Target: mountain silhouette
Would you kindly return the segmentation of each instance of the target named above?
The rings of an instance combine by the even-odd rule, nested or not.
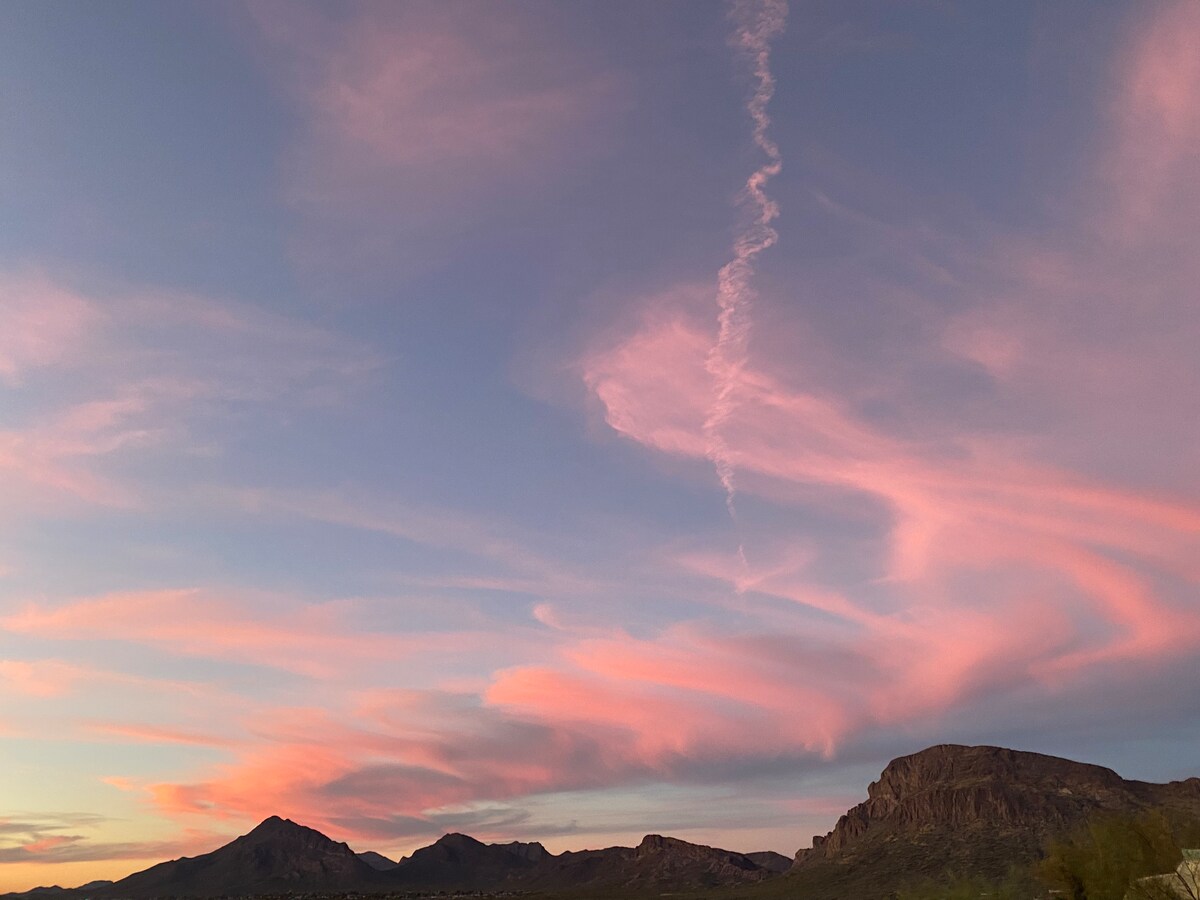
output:
[[[450,887],[475,889],[507,883],[526,873],[549,855],[540,844],[486,844],[464,834],[452,833],[445,835],[433,844],[414,851],[412,855],[401,860],[397,867],[387,873],[393,884],[417,887]]]
[[[549,853],[539,842],[486,843],[454,832],[396,862],[370,850],[359,854],[313,829],[273,815],[248,833],[207,854],[162,863],[112,883],[96,882],[76,889],[42,888],[5,896],[11,900],[141,900],[154,897],[203,898],[279,894],[469,891],[598,892],[611,895],[644,896],[736,886],[747,897],[801,896],[808,900],[886,898],[911,881],[953,874],[995,878],[1038,859],[1047,840],[1099,813],[1136,815],[1156,808],[1200,819],[1200,778],[1162,784],[1125,780],[1110,769],[1046,755],[986,746],[939,745],[892,761],[867,789],[867,799],[847,811],[828,834],[818,836],[792,860],[773,852],[738,853],[652,833],[635,846]]]
[[[318,831],[274,815],[248,833],[220,848],[204,855],[160,863],[91,893],[95,896],[135,898],[154,897],[208,897],[293,892],[362,890],[374,886],[382,874],[359,858],[346,844],[333,841]]]

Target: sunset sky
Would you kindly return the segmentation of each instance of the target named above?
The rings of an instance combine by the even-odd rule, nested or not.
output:
[[[542,840],[551,851],[631,842],[652,831],[737,850],[794,851],[831,826],[890,758],[943,742],[1000,744],[1096,762],[1148,781],[1200,775],[1200,1],[956,0],[643,0],[348,3],[11,0],[0,5],[0,891],[121,876],[164,858],[207,851],[276,813],[394,857],[456,830],[487,840]]]

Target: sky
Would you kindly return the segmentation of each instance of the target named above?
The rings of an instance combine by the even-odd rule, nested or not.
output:
[[[1200,696],[1200,2],[1181,0],[969,3],[950,0],[643,0],[348,3],[11,0],[0,11],[0,891],[118,877],[165,858],[208,851],[274,813],[395,857],[455,830],[487,840],[542,840],[551,851],[635,842],[651,831],[733,849],[796,852],[858,800],[889,759],[941,742],[996,744],[1084,759],[1148,781],[1197,776]]]

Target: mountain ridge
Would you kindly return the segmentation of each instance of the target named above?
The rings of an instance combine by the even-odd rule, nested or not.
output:
[[[416,890],[527,891],[555,892],[596,891],[631,895],[735,887],[753,891],[769,882],[808,900],[886,897],[906,879],[943,877],[956,873],[992,879],[1038,858],[1046,840],[1098,813],[1137,814],[1157,808],[1200,818],[1200,777],[1161,784],[1124,779],[1111,769],[1052,756],[997,747],[942,744],[892,760],[867,788],[867,799],[849,809],[827,834],[814,836],[811,847],[799,850],[793,859],[768,851],[741,853],[648,833],[637,846],[551,853],[538,842],[485,843],[462,833],[449,833],[397,862],[373,851],[358,853],[315,829],[271,815],[251,831],[206,854],[163,862],[112,883],[97,882],[78,888],[40,888],[4,896],[10,900],[141,900],[157,897],[204,898],[276,893],[404,893]]]

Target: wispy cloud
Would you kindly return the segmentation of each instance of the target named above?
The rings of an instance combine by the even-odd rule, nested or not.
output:
[[[64,661],[51,659],[31,660],[1,659],[0,664],[0,691],[12,691],[29,696],[46,698],[60,696],[70,691],[81,679],[90,677],[92,673],[87,669]]]
[[[328,405],[371,376],[381,363],[377,355],[354,342],[288,317],[196,296],[142,288],[81,290],[44,276],[0,276],[7,327],[0,351],[5,388],[24,400],[0,421],[0,476],[12,500],[6,513],[75,505],[128,508],[146,505],[144,486],[116,474],[117,462],[131,457],[145,459],[163,451],[197,457],[218,452],[241,412],[255,404],[269,404],[276,409]]]
[[[4,321],[4,329],[0,336],[0,379],[10,386],[19,382],[28,370],[56,364],[80,351],[87,342],[90,331],[100,323],[104,315],[94,304],[37,273],[6,273],[0,276],[0,313]]]
[[[526,533],[493,517],[457,510],[433,508],[405,502],[399,498],[368,496],[352,489],[293,491],[246,488],[230,490],[207,490],[199,502],[210,502],[247,513],[289,516],[384,535],[428,547],[455,551],[489,564],[489,571],[473,575],[461,572],[429,579],[410,579],[408,583],[479,588],[540,595],[571,596],[596,592],[596,578],[533,547],[540,536]]]
[[[738,53],[748,58],[756,85],[746,107],[753,123],[753,140],[767,159],[749,177],[744,187],[743,214],[749,219],[734,239],[734,258],[719,270],[717,302],[719,308],[717,338],[707,355],[706,368],[714,380],[715,397],[703,424],[708,452],[725,492],[728,511],[736,522],[734,463],[723,431],[735,404],[740,372],[746,364],[747,345],[751,323],[751,308],[755,293],[752,283],[755,258],[776,243],[778,236],[771,223],[779,216],[778,204],[765,193],[768,181],[782,170],[782,156],[776,143],[768,134],[770,123],[767,108],[776,86],[770,68],[770,42],[782,32],[787,18],[787,4],[782,0],[742,0],[733,5],[731,13],[736,29],[731,41]],[[739,547],[739,555],[744,558],[744,550]]]
[[[497,7],[484,3],[363,4],[338,17],[290,4],[259,2],[250,7],[271,67],[302,113],[305,128],[287,156],[288,198],[307,220],[301,238],[306,266],[323,265],[345,272],[347,260],[394,272],[398,255],[410,266],[420,262],[411,249],[419,245],[425,255],[439,252],[428,236],[454,230],[456,217],[481,211],[553,181],[607,142],[604,127],[623,102],[624,86],[602,63],[566,46],[556,35],[557,13],[552,7]]]
[[[178,589],[119,593],[52,604],[31,603],[0,618],[0,630],[48,640],[107,641],[142,644],[176,654],[269,667],[315,678],[329,678],[339,673],[348,675],[362,666],[476,648],[480,652],[495,642],[491,630],[404,631],[388,633],[354,626],[353,601],[306,603],[285,597],[244,592],[230,594],[196,589]],[[517,650],[522,638],[515,630],[510,636],[511,649]]]
[[[0,864],[29,863],[64,863],[109,860],[152,860],[196,853],[209,847],[217,837],[213,832],[189,829],[176,839],[168,840],[116,842],[94,839],[95,831],[113,820],[90,813],[62,813],[53,815],[35,815],[0,819]]]

